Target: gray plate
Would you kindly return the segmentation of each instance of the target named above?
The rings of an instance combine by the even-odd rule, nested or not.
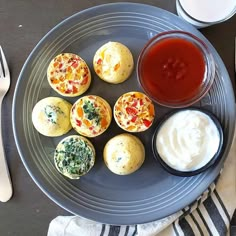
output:
[[[111,224],[132,224],[148,222],[165,217],[183,208],[195,200],[209,185],[217,177],[230,148],[234,131],[235,112],[233,91],[228,74],[223,63],[215,50],[201,33],[174,15],[163,10],[147,5],[127,3],[119,3],[98,6],[81,12],[70,17],[51,30],[38,44],[28,58],[20,74],[16,88],[13,104],[13,123],[15,140],[22,160],[31,177],[46,195],[62,207],[71,212],[93,220]],[[135,70],[129,80],[119,85],[112,85],[104,82],[97,78],[92,67],[92,61],[95,51],[103,44],[109,41],[118,41],[128,46],[132,52],[136,62],[140,50],[149,39],[159,32],[176,29],[188,31],[201,38],[208,44],[215,58],[217,69],[215,81],[210,91],[196,106],[200,106],[211,111],[219,118],[222,123],[225,135],[225,146],[222,158],[217,165],[205,172],[194,177],[185,178],[173,176],[167,173],[153,157],[151,149],[151,139],[155,125],[146,132],[138,134],[146,147],[146,160],[140,170],[128,176],[119,176],[110,172],[103,163],[102,150],[106,142],[115,135],[123,132],[113,121],[108,130],[99,137],[91,139],[97,150],[97,157],[95,166],[87,175],[78,180],[69,180],[58,173],[53,163],[53,154],[56,144],[64,137],[50,138],[40,135],[34,128],[31,121],[32,107],[41,99],[48,96],[59,96],[50,89],[46,76],[47,67],[51,59],[61,52],[71,52],[79,54],[87,62],[91,69],[93,77],[92,85],[85,94],[95,94],[107,99],[112,107],[119,95],[132,90],[139,90]],[[170,109],[156,105],[156,123],[160,120]],[[66,99],[73,103],[77,98]],[[76,133],[72,130],[70,134]]]

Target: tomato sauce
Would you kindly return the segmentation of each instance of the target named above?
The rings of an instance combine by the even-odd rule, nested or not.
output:
[[[164,103],[181,102],[192,98],[197,94],[204,78],[205,68],[205,63],[203,54],[197,46],[187,40],[179,38],[174,38],[170,39],[165,39],[150,47],[143,57],[142,66],[140,70],[141,74],[141,81],[142,85],[148,94],[155,99]]]

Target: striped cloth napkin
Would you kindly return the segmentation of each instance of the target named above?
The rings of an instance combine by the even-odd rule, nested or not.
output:
[[[180,236],[184,235],[189,236],[224,236],[229,235],[229,227],[231,218],[236,207],[236,139],[235,137],[228,157],[225,162],[223,170],[217,178],[201,196],[190,206],[172,215],[160,220],[144,224],[123,226],[107,225],[85,219],[78,216],[59,216],[52,220],[49,227],[47,236]]]

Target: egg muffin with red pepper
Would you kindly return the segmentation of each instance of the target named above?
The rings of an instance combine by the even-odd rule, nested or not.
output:
[[[155,111],[153,103],[150,98],[149,98],[144,94],[140,92],[128,92],[119,97],[114,106],[114,112],[113,110],[115,120],[119,127],[126,131],[131,132],[141,132],[146,130],[151,127],[152,124],[155,116]]]
[[[107,101],[102,98],[98,96],[93,95],[90,95],[79,98],[73,105],[71,111],[71,123],[73,128],[80,134],[87,137],[95,137],[101,134],[106,131],[110,124],[112,119],[112,111],[110,106]]]
[[[93,61],[93,63],[94,69],[97,75],[103,80],[109,83],[116,84],[121,83],[128,79],[131,74],[133,70],[134,64],[133,57],[131,51],[124,45],[118,42],[108,42],[99,48],[95,54]]]
[[[47,70],[47,75],[48,81],[51,87],[62,96],[73,97],[78,96],[82,94],[89,88],[91,81],[91,74],[88,66],[84,60],[76,54],[68,53],[63,53],[56,56],[50,63]]]

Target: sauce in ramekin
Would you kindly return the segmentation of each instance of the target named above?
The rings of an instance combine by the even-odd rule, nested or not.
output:
[[[156,100],[166,103],[171,103],[177,101],[184,101],[196,96],[204,79],[204,75],[206,71],[203,52],[193,43],[186,39],[173,37],[160,40],[160,41],[149,48],[143,57],[140,72],[141,83],[150,96]]]

